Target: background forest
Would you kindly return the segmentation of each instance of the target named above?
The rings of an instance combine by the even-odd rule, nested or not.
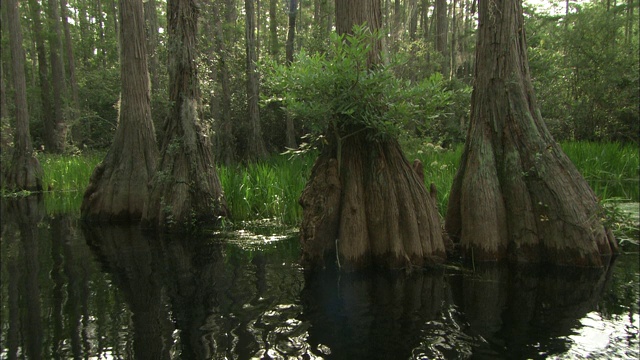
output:
[[[328,0],[202,0],[200,4],[199,31],[199,68],[201,92],[201,118],[205,120],[214,136],[218,161],[225,164],[262,158],[260,146],[248,146],[262,139],[267,153],[278,153],[307,141],[303,136],[312,130],[303,119],[294,118],[282,109],[277,86],[269,76],[275,67],[329,51],[335,18],[333,2]],[[531,72],[542,115],[557,141],[578,140],[638,143],[638,93],[639,89],[638,0],[626,0],[551,1],[524,2]],[[120,89],[118,4],[116,0],[29,0],[20,2],[26,60],[25,65],[31,132],[36,150],[54,153],[68,153],[109,147],[116,127]],[[401,86],[417,86],[427,99],[421,112],[412,112],[410,125],[401,130],[404,144],[414,148],[428,142],[445,147],[464,141],[472,88],[477,0],[384,0],[383,5],[384,51]],[[159,137],[170,105],[167,92],[166,3],[160,0],[148,0],[144,3],[152,97],[152,116]],[[2,155],[5,159],[12,146],[13,99],[9,51],[3,51],[1,61]],[[8,35],[3,26],[2,49],[8,49]],[[256,138],[254,122],[263,133]],[[6,12],[3,7],[1,23],[6,24]],[[260,94],[260,103],[254,95],[256,87]]]

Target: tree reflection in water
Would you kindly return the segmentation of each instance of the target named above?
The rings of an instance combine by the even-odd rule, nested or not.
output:
[[[2,239],[8,239],[9,245],[6,264],[9,284],[9,307],[8,354],[9,359],[18,358],[19,347],[23,349],[29,359],[42,359],[44,335],[41,303],[40,305],[41,289],[39,280],[40,266],[38,239],[38,226],[45,215],[42,195],[35,195],[22,198],[10,199],[3,204],[2,217],[4,224],[2,230]]]
[[[507,359],[544,358],[565,353],[570,349],[571,343],[568,338],[580,324],[579,320],[595,309],[605,288],[611,269],[563,268],[548,267],[541,270],[539,266],[533,267],[510,267],[505,265],[480,267],[475,273],[458,277],[453,285],[456,290],[456,300],[470,325],[472,334],[481,336],[486,342],[474,350],[474,358],[483,358],[490,359],[503,358]]]
[[[610,270],[567,269],[538,271],[524,268],[478,267],[475,271],[415,270],[411,273],[374,271],[344,274],[331,269],[308,274],[296,264],[299,253],[297,239],[269,241],[235,238],[147,235],[135,227],[100,227],[77,229],[74,217],[58,215],[45,218],[40,199],[29,198],[12,202],[2,201],[2,346],[0,358],[54,359],[83,358],[155,359],[290,358],[362,359],[487,358],[543,358],[547,356],[574,356],[579,350],[575,334],[585,328],[584,319],[605,319],[607,311],[621,314],[616,326],[632,328],[637,315],[637,291],[630,295],[610,289],[605,302],[601,298],[609,280]],[[615,271],[619,288],[631,281]],[[623,344],[608,346],[637,347],[637,337]],[[637,260],[627,270],[637,275]]]
[[[123,294],[132,314],[133,349],[136,359],[157,359],[170,358],[193,359],[242,358],[304,353],[304,347],[297,349],[289,344],[301,343],[295,339],[301,331],[295,320],[301,308],[294,304],[302,283],[300,273],[295,266],[266,260],[263,254],[250,254],[210,238],[190,237],[188,241],[167,235],[146,236],[135,228],[101,227],[85,229],[85,235],[106,271],[112,274],[114,283]]]
[[[310,343],[320,356],[330,355],[331,359],[388,359],[470,357],[472,344],[478,341],[463,333],[464,327],[452,301],[452,293],[445,274],[440,271],[418,271],[408,274],[401,272],[379,272],[373,271],[360,273],[340,274],[330,271],[307,273],[307,282],[302,297],[305,310],[303,317],[310,325]]]

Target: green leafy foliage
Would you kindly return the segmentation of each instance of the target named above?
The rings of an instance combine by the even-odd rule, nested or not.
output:
[[[637,10],[637,3],[608,7],[605,3],[592,1],[579,4],[572,4],[569,13],[564,16],[538,14],[530,9],[525,23],[527,27],[530,66],[534,85],[542,115],[553,134],[559,140],[620,141],[637,143],[640,127],[638,107],[639,75],[639,44],[637,15],[634,19],[626,6],[631,5]]]
[[[367,68],[367,58],[371,49],[370,45],[379,35],[370,33],[365,27],[355,27],[352,35],[331,35],[331,49],[326,53],[309,54],[303,51],[299,53],[296,61],[289,66],[281,65],[268,61],[262,64],[264,75],[263,89],[267,95],[263,100],[266,105],[275,102],[281,103],[289,115],[302,123],[304,127],[316,134],[324,133],[329,127],[336,130],[341,138],[348,136],[353,129],[373,129],[371,133],[379,137],[397,137],[404,130],[421,128],[437,113],[437,109],[447,105],[451,102],[452,92],[444,88],[444,81],[441,75],[436,73],[420,81],[405,80],[396,75],[394,70],[403,64],[399,58],[392,59],[386,64],[377,65],[372,68]]]

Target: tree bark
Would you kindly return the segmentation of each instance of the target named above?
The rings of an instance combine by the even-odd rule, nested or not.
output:
[[[157,53],[158,37],[158,28],[157,5],[156,0],[149,0],[144,3],[144,15],[146,24],[147,44],[148,64],[151,83],[151,91],[159,91],[159,75],[158,73],[159,69]]]
[[[165,125],[161,159],[152,181],[149,199],[143,212],[142,225],[152,228],[176,231],[193,229],[194,225],[216,224],[219,216],[226,216],[228,211],[216,170],[209,135],[203,127],[198,114],[198,105],[200,96],[197,73],[197,34],[198,6],[195,0],[168,0],[169,98],[173,105]]]
[[[83,1],[76,0],[74,4],[78,12],[78,21],[80,29],[80,42],[82,45],[79,49],[79,51],[81,62],[87,68],[89,64],[89,58],[93,55],[93,51],[95,47],[95,34],[92,33],[89,24],[89,17],[87,11],[88,4]]]
[[[47,131],[48,125],[53,124],[54,119],[52,118],[51,89],[51,84],[49,78],[47,57],[43,29],[42,30],[41,12],[40,3],[36,0],[29,0],[29,6],[32,19],[32,24],[36,45],[38,57],[38,73],[40,84],[42,107],[43,117],[42,117],[45,128]]]
[[[148,197],[148,183],[155,172],[158,154],[153,123],[151,116],[150,96],[142,0],[120,0],[121,34],[121,73],[122,91],[118,127],[111,147],[104,160],[95,168],[83,198],[81,213],[84,220],[100,222],[138,222],[141,218],[145,203]]]
[[[256,51],[255,18],[254,0],[245,0],[246,26],[246,62],[247,84],[247,97],[250,134],[248,140],[248,158],[251,160],[257,160],[265,158],[267,153],[262,134],[259,109],[259,79],[256,64],[258,59]]]
[[[277,17],[277,0],[270,0],[269,7],[269,23],[270,41],[269,45],[270,51],[270,55],[275,59],[277,59],[279,53],[280,45],[278,39],[278,35],[277,30],[278,26]]]
[[[441,74],[448,74],[448,63],[447,40],[448,31],[447,2],[446,0],[436,0],[435,3],[436,31],[435,38],[435,47],[438,52],[442,55],[442,65]]]
[[[74,107],[77,108],[79,104],[77,78],[76,80],[75,62],[73,46],[68,19],[69,10],[67,4],[67,0],[60,0],[62,24],[65,38],[64,45],[66,59],[67,73],[71,90],[71,97]]]
[[[288,17],[289,19],[288,26],[288,30],[286,44],[286,63],[289,64],[293,61],[294,50],[295,36],[296,23],[297,9],[297,0],[290,0],[289,7],[289,13]]]
[[[477,39],[475,83],[472,99],[471,120],[462,160],[450,194],[446,222],[447,232],[460,243],[464,257],[476,262],[508,259],[519,262],[545,262],[562,265],[603,266],[601,255],[611,255],[618,248],[612,235],[600,222],[601,213],[596,196],[550,134],[541,117],[535,98],[529,72],[521,0],[479,1],[479,27]]]
[[[229,17],[233,12],[229,9],[225,9],[224,17],[217,2],[213,2],[212,6],[215,25],[215,36],[214,43],[215,49],[218,59],[218,68],[217,75],[221,90],[220,112],[218,122],[216,140],[217,155],[221,162],[226,165],[230,165],[235,162],[236,156],[236,143],[233,131],[234,129],[231,111],[231,104],[232,100],[230,79],[227,52],[227,35],[224,30],[224,25],[232,23]]]
[[[2,61],[0,61],[0,117],[3,121],[9,117],[8,104],[6,90],[6,86],[5,82],[6,78],[4,71],[4,66]],[[0,147],[0,151],[5,148],[4,138],[3,136],[3,141]]]
[[[288,23],[288,30],[286,44],[286,54],[285,63],[289,66],[293,61],[295,36],[297,9],[297,0],[290,0],[289,6]],[[289,116],[285,115],[286,117],[285,122],[286,126],[285,130],[286,144],[287,147],[293,149],[297,148],[297,144],[295,134],[295,129],[293,119]]]
[[[25,59],[21,24],[17,0],[10,0],[6,3],[12,70],[15,95],[15,119],[14,148],[11,163],[5,174],[5,185],[7,189],[18,191],[22,190],[35,191],[42,190],[43,171],[37,159],[33,155],[33,150],[29,128],[29,119],[26,86],[26,81],[24,67]]]
[[[409,3],[410,18],[409,19],[409,37],[411,41],[415,41],[416,39],[417,29],[418,25],[419,5],[417,4],[417,0],[411,0]]]
[[[317,267],[335,260],[339,266],[347,270],[353,270],[373,265],[391,268],[408,268],[441,262],[446,257],[440,222],[434,200],[427,191],[418,174],[412,170],[395,139],[375,140],[375,131],[362,128],[343,128],[338,124],[340,135],[328,137],[329,143],[315,163],[311,176],[300,199],[303,210],[303,219],[301,231],[302,263],[307,268]],[[373,31],[380,29],[380,4],[378,0],[338,0],[336,6],[337,32],[342,33],[350,32],[355,24],[367,23]],[[371,47],[375,53],[369,55],[369,67],[374,67],[380,60],[381,45],[376,41]]]
[[[98,35],[100,40],[97,48],[101,55],[100,59],[101,63],[103,69],[106,69],[107,59],[107,54],[106,39],[104,21],[102,6],[101,0],[96,0],[95,4],[96,8],[96,20],[98,24]]]
[[[60,49],[63,49],[62,33],[60,27],[59,5],[57,0],[48,0],[50,31],[49,46],[51,62],[53,97],[53,121],[45,125],[45,129],[46,133],[45,142],[46,149],[55,153],[61,153],[65,150],[66,136],[65,97],[67,92],[65,82],[64,65]]]

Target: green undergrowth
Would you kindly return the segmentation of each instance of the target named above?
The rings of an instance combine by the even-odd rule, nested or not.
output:
[[[596,194],[601,199],[616,199],[629,202],[640,202],[640,197],[639,177],[640,159],[638,147],[630,144],[610,143],[575,142],[566,142],[561,144],[562,148],[588,182]]]
[[[230,166],[232,167],[219,166],[218,171],[227,204],[232,215],[229,221],[237,223],[242,221],[270,219],[274,222],[289,225],[297,225],[302,216],[302,210],[298,203],[298,199],[303,190],[310,173],[315,156],[310,154],[300,155],[301,156],[277,155],[272,157],[266,161],[244,165]]]
[[[223,221],[223,229],[250,229],[254,222],[259,229],[265,223],[283,228],[291,228],[300,224],[302,213],[298,200],[308,179],[317,153],[311,152],[300,155],[275,155],[263,162],[244,165],[218,166],[218,173],[232,217]],[[624,228],[626,233],[635,233],[638,214],[628,216],[624,209],[625,204],[640,202],[638,178],[639,156],[637,146],[612,143],[567,142],[562,144],[563,149],[581,172],[604,205],[606,214],[611,220],[613,227]],[[44,182],[46,188],[45,205],[48,213],[68,213],[79,212],[82,196],[94,167],[104,158],[104,153],[95,152],[72,156],[44,154],[37,154],[45,173]],[[408,147],[407,157],[411,163],[415,159],[419,159],[423,165],[426,185],[434,184],[437,190],[437,205],[442,216],[446,211],[449,193],[463,150],[461,145],[451,149],[445,149],[429,144]],[[6,196],[23,196],[20,194],[2,194]]]
[[[94,168],[101,162],[106,154],[99,152],[88,152],[78,155],[39,154],[38,157],[44,172],[43,184],[46,191],[52,191],[57,193],[70,192],[83,192],[89,183],[89,180]]]

